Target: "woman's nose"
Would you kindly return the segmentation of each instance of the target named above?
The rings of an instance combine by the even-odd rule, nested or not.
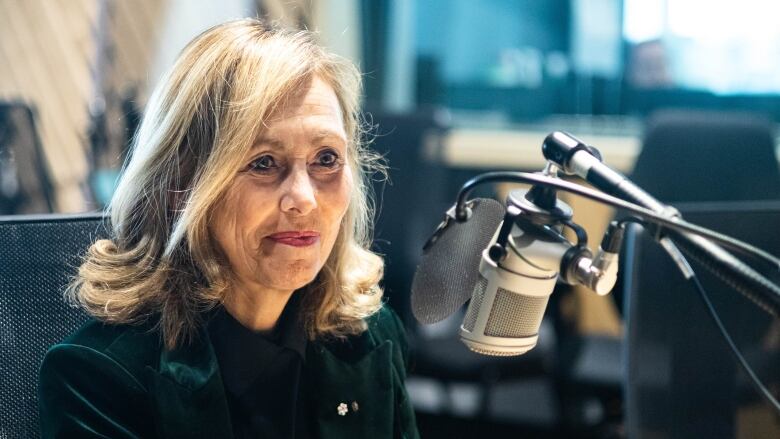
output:
[[[303,169],[293,169],[287,177],[283,188],[283,192],[280,204],[282,212],[298,216],[303,216],[308,214],[317,206],[314,189],[312,182],[307,170],[304,166]]]

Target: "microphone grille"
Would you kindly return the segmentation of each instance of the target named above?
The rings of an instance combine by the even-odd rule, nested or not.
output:
[[[504,351],[491,349],[480,346],[473,344],[467,344],[468,349],[476,353],[481,355],[501,357],[505,357],[516,356],[522,354],[523,352]]]
[[[473,331],[476,323],[485,293],[487,287],[488,281],[484,276],[480,275],[478,279],[477,284],[475,287],[474,294],[469,305],[468,310],[463,323],[464,328],[469,331]]]
[[[549,295],[541,296],[530,296],[516,293],[499,287],[485,329],[485,334],[489,336],[515,338],[533,336],[537,334],[549,299]]]

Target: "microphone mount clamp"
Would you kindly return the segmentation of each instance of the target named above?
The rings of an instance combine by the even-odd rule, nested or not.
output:
[[[488,249],[488,255],[493,262],[499,264],[504,260],[510,247],[530,264],[543,264],[542,259],[548,261],[551,256],[559,259],[559,278],[565,282],[572,285],[581,284],[600,295],[609,294],[617,281],[618,255],[622,241],[623,227],[615,222],[611,223],[599,249],[594,257],[587,245],[587,232],[573,221],[573,211],[567,204],[558,199],[554,189],[535,184],[530,190],[514,190],[509,193],[506,200],[506,214],[494,242]],[[517,228],[522,229],[523,241],[531,244],[525,247],[514,240],[510,244],[510,237]],[[562,235],[563,227],[571,229],[577,238],[574,244]],[[558,168],[550,162],[542,173],[548,176],[555,176]],[[545,242],[543,254],[536,255],[540,260],[534,262],[536,250],[535,242]]]

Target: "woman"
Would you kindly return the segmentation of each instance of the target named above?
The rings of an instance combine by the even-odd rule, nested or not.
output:
[[[375,158],[361,145],[358,112],[360,77],[354,66],[314,45],[309,34],[272,29],[257,20],[246,19],[218,25],[192,40],[150,99],[130,159],[110,206],[114,238],[94,243],[69,294],[95,318],[47,354],[40,371],[40,415],[44,437],[417,437],[414,415],[404,387],[407,346],[399,319],[382,305],[379,283],[384,262],[368,250],[370,213],[363,174],[376,168]]]

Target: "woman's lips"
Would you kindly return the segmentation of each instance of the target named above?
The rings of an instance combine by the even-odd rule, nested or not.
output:
[[[268,236],[268,238],[275,242],[286,245],[297,247],[306,247],[315,244],[319,239],[320,235],[318,232],[308,231],[287,231],[285,232],[279,232]]]

